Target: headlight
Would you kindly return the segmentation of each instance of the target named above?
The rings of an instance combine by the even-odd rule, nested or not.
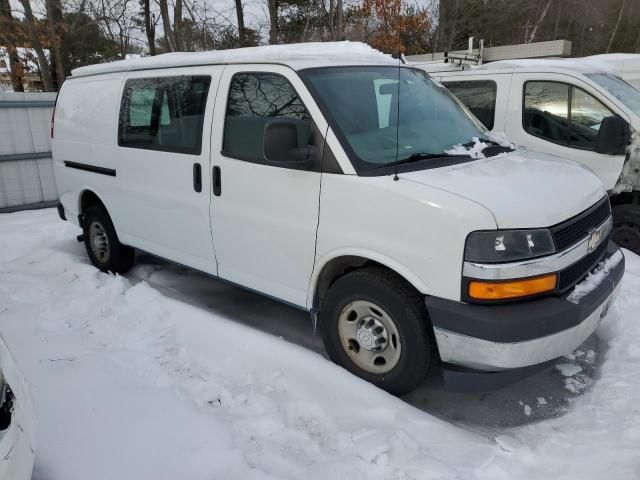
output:
[[[472,232],[467,239],[465,251],[465,260],[482,263],[500,263],[534,258],[554,253],[555,247],[550,230],[544,229],[537,229],[535,230],[504,230]]]

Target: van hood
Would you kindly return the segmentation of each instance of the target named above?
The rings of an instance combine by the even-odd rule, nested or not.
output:
[[[555,225],[589,208],[606,194],[600,179],[588,169],[576,163],[553,156],[518,149],[516,151],[452,166],[409,172],[398,174],[401,179],[419,183],[464,197],[485,207],[494,215],[498,228],[535,228]]]

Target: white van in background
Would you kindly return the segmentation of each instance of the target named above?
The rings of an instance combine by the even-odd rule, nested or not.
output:
[[[537,59],[503,60],[481,65],[462,68],[449,64],[432,62],[412,64],[426,71],[441,82],[468,107],[489,130],[505,133],[512,142],[529,150],[551,154],[578,162],[588,167],[600,177],[611,196],[615,221],[613,237],[616,243],[640,254],[640,92],[617,74],[623,71],[634,77],[640,55],[604,55],[576,59]],[[565,186],[575,189],[575,181]]]
[[[52,127],[54,168],[61,200],[59,215],[81,227],[89,259],[100,270],[124,273],[134,264],[134,249],[140,249],[304,309],[315,318],[330,358],[355,374],[397,395],[418,386],[430,368],[443,367],[447,377],[466,384],[475,377],[486,389],[536,371],[582,344],[605,316],[624,271],[624,256],[609,238],[612,222],[608,198],[599,178],[580,166],[544,155],[518,151],[487,139],[487,132],[465,108],[421,70],[404,66],[364,45],[347,42],[274,46],[189,54],[170,54],[75,69],[59,93]],[[485,138],[484,159],[474,158],[463,146]],[[593,269],[600,269],[599,280],[574,290]]]

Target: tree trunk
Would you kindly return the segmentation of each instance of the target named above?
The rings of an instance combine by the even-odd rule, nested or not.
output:
[[[336,35],[338,40],[344,40],[343,25],[343,0],[336,0]]]
[[[24,92],[24,85],[23,81],[24,73],[24,68],[23,64],[20,59],[15,46],[11,45],[7,47],[7,51],[9,59],[10,76],[13,90],[15,92]]]
[[[335,34],[334,22],[335,8],[335,0],[329,0],[329,24],[330,40],[334,41],[336,37]]]
[[[149,54],[152,56],[156,55],[155,40],[155,26],[152,22],[151,18],[150,5],[150,0],[143,0],[143,8],[144,26],[149,48]]]
[[[534,26],[531,34],[529,38],[528,43],[532,43],[534,40],[536,35],[539,28],[543,22],[546,16],[550,6],[552,2],[552,0],[548,0],[540,16]]]
[[[62,51],[62,46],[63,38],[61,26],[62,26],[62,7],[58,0],[46,0],[47,24],[50,37],[50,42],[51,46],[50,50],[53,54],[57,84],[58,90],[66,78]]]
[[[35,52],[42,77],[44,91],[55,91],[53,85],[50,67],[49,63],[44,53],[40,37],[30,4],[30,0],[19,0],[23,8],[31,45]]]
[[[590,16],[590,1],[586,1],[584,5],[584,10],[582,16],[583,20],[580,33],[580,49],[579,56],[585,56],[585,38],[587,27],[587,22]]]
[[[557,9],[555,22],[554,29],[553,40],[556,40],[558,36],[559,26],[560,21],[562,12],[563,2],[565,0],[556,0],[558,5]]]
[[[618,17],[614,29],[612,33],[605,53],[609,53],[620,24],[624,9],[625,5],[625,0],[622,0]]]
[[[176,51],[175,41],[172,28],[170,19],[167,0],[159,0],[160,11],[167,45],[170,51]]]
[[[174,23],[173,30],[174,34],[175,50],[178,51],[184,51],[184,44],[182,36],[182,28],[183,6],[183,0],[175,0],[174,11]]]
[[[270,23],[269,36],[269,44],[278,44],[278,0],[268,0],[268,6]]]
[[[244,14],[243,9],[242,0],[235,0],[235,4],[237,20],[238,29],[239,41],[240,46],[242,47],[246,46],[246,33],[244,19]]]
[[[451,0],[454,5],[453,14],[453,18],[450,23],[451,27],[448,33],[447,46],[447,51],[450,51],[455,42],[455,38],[457,34],[458,14],[458,0]]]

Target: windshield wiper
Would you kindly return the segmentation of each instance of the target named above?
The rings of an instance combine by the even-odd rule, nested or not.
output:
[[[399,165],[404,164],[413,163],[418,161],[427,159],[446,158],[467,158],[471,156],[467,154],[452,154],[443,152],[441,153],[431,153],[424,152],[420,153],[414,153],[405,158],[401,159],[388,163],[375,167],[380,168]]]

